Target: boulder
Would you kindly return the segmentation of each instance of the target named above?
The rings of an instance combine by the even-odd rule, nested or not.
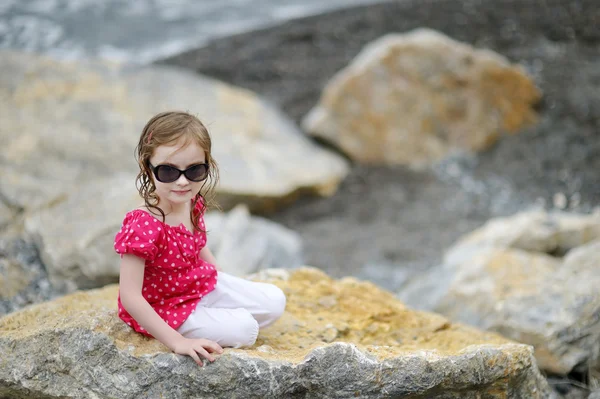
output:
[[[262,217],[252,216],[245,205],[239,205],[227,213],[215,212],[208,212],[204,220],[209,229],[209,236],[208,245],[223,271],[238,276],[244,276],[262,269],[277,268],[294,268],[303,265],[303,250],[302,241],[298,233]]]
[[[0,58],[0,105],[4,111],[0,123],[0,196],[16,206],[29,210],[63,199],[75,192],[82,183],[118,173],[138,173],[132,154],[142,128],[148,119],[157,112],[172,109],[187,110],[199,116],[208,126],[214,141],[213,154],[220,166],[221,182],[219,189],[223,206],[229,207],[238,202],[245,202],[254,208],[272,208],[301,193],[308,192],[324,195],[332,194],[347,171],[347,161],[316,145],[302,134],[295,125],[276,108],[253,93],[176,67],[158,66],[135,68],[91,61],[76,63],[61,62],[37,55],[2,51]]]
[[[37,246],[51,282],[55,288],[65,291],[98,287],[118,281],[120,262],[113,248],[114,238],[126,213],[142,204],[140,197],[134,186],[135,174],[120,173],[109,177],[101,178],[82,184],[64,200],[30,213],[25,220],[25,231]],[[275,223],[250,215],[247,209],[242,206],[227,213],[208,212],[205,219],[208,232],[208,244],[225,271],[238,275],[244,275],[266,267],[294,267],[302,264],[301,241],[297,234]]]
[[[119,257],[114,250],[114,239],[121,226],[125,214],[143,203],[134,186],[135,174],[117,173],[109,177],[101,178],[83,184],[62,201],[32,212],[25,218],[25,231],[38,248],[40,256],[53,286],[62,291],[70,291],[98,287],[118,281],[120,263]]]
[[[459,321],[501,334],[516,341],[532,345],[540,368],[553,374],[566,375],[573,371],[579,372],[600,367],[600,296],[598,289],[600,278],[597,271],[600,264],[600,214],[589,215],[554,212],[531,211],[504,218],[494,219],[461,240],[446,253],[443,265],[409,281],[399,293],[399,297],[409,305],[441,313],[453,321]]]
[[[314,268],[301,268],[292,272],[273,269],[261,272],[257,278],[274,283],[284,290],[288,299],[287,309],[282,318],[269,328],[261,331],[256,344],[248,349],[228,349],[213,363],[200,367],[190,358],[171,353],[159,342],[134,333],[116,315],[117,286],[78,292],[54,301],[29,307],[0,319],[0,394],[10,397],[79,398],[185,398],[189,397],[220,398],[358,397],[369,398],[403,397],[420,398],[499,398],[512,397],[547,398],[550,394],[546,381],[540,376],[530,346],[515,343],[494,334],[450,322],[439,315],[409,310],[392,295],[369,283],[350,278],[336,281]]]
[[[477,152],[486,149],[500,138],[504,132],[515,133],[537,119],[533,107],[540,98],[540,93],[531,79],[520,66],[511,64],[504,56],[485,49],[477,49],[429,29],[417,29],[407,33],[387,35],[367,45],[351,64],[336,74],[324,88],[318,105],[312,109],[303,121],[304,128],[312,134],[332,143],[357,161],[374,164],[401,164],[420,167],[432,164],[457,151]]]

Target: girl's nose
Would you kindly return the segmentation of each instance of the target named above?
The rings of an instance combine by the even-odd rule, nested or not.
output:
[[[178,179],[177,179],[175,183],[178,185],[183,186],[188,185],[189,183],[189,182],[185,176],[184,174],[181,174]]]

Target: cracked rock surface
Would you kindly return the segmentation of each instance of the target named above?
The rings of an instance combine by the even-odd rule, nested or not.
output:
[[[352,278],[333,280],[317,269],[301,268],[291,272],[279,269],[268,269],[253,277],[274,283],[283,289],[289,299],[286,313],[275,325],[262,331],[254,347],[247,349],[228,349],[213,363],[198,367],[191,358],[173,354],[157,341],[134,333],[115,315],[117,286],[113,285],[101,289],[77,292],[54,301],[32,306],[0,319],[0,397],[65,398],[265,398],[346,398],[353,397],[374,398],[397,397],[426,398],[498,398],[512,397],[545,398],[551,396],[547,384],[538,371],[531,347],[513,342],[494,334],[450,322],[440,315],[410,310],[388,293],[369,283]]]

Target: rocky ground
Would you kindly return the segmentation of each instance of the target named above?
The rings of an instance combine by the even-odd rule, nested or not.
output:
[[[495,0],[473,1],[437,0],[406,0],[344,10],[290,22],[276,27],[218,40],[205,47],[161,61],[189,68],[260,93],[279,105],[298,123],[318,99],[322,88],[333,75],[351,61],[365,44],[389,32],[401,32],[424,26],[438,30],[458,40],[494,50],[525,66],[544,94],[539,110],[541,119],[536,126],[515,136],[505,137],[494,148],[477,156],[459,156],[423,173],[401,168],[356,165],[335,196],[325,199],[305,198],[269,217],[300,232],[306,244],[307,262],[322,268],[335,276],[352,274],[370,278],[390,289],[396,289],[408,274],[431,266],[456,238],[492,217],[509,214],[533,206],[555,207],[588,212],[600,203],[600,186],[596,177],[600,162],[600,60],[597,56],[600,45],[599,9],[593,0],[562,1],[556,0]]]

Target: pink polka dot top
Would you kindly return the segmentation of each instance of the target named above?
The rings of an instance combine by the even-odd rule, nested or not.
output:
[[[121,229],[116,235],[114,245],[116,252],[120,254],[132,254],[145,259],[145,267],[142,294],[159,316],[173,328],[177,329],[191,314],[202,297],[214,289],[217,281],[216,267],[200,258],[200,251],[206,244],[206,234],[202,231],[190,232],[183,224],[172,226],[164,223],[143,210],[136,209],[126,214]],[[118,303],[119,317],[136,331],[148,336],[152,336],[133,319],[123,307],[119,294]],[[201,212],[198,224],[202,230],[206,230]],[[203,210],[199,200],[196,210]]]

